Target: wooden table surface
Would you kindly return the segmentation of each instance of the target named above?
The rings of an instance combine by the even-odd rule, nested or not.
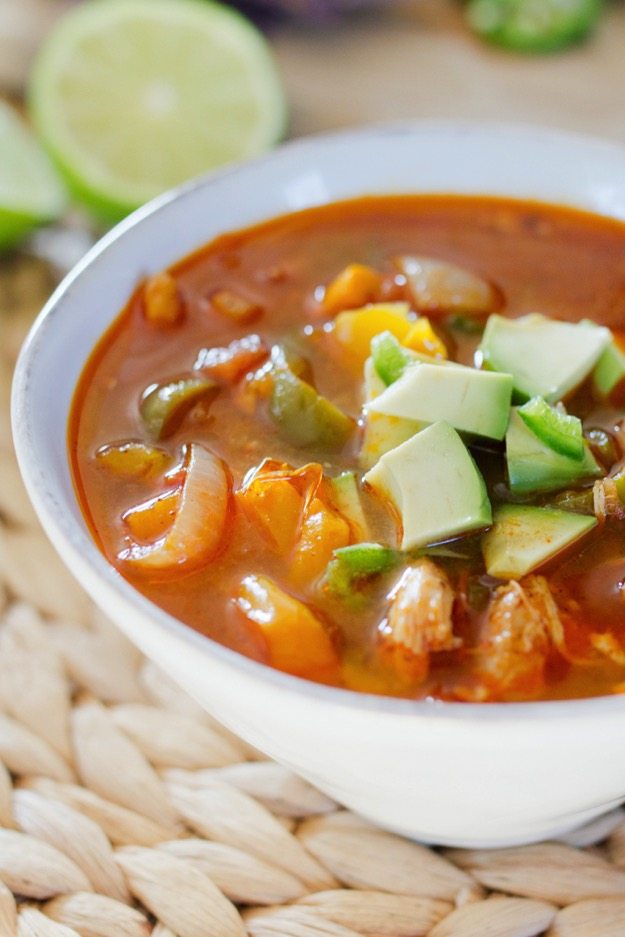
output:
[[[291,134],[296,136],[329,129],[384,120],[443,117],[528,122],[587,132],[625,142],[625,0],[611,1],[592,41],[565,52],[548,56],[522,56],[485,46],[470,35],[464,24],[460,0],[414,0],[409,4],[387,7],[346,19],[342,24],[316,29],[307,26],[282,24],[271,31],[270,38],[277,55],[291,104]]]

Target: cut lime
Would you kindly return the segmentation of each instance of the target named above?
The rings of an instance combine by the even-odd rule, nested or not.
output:
[[[114,221],[165,190],[206,171],[260,153],[279,140],[285,125],[285,100],[272,56],[261,34],[242,15],[207,0],[87,0],[62,19],[47,40],[35,64],[30,91],[30,103],[34,123],[74,194],[102,220]]]
[[[65,195],[61,184],[47,158],[15,111],[7,105],[0,102],[0,250],[9,247],[16,243],[33,228],[39,224],[54,220],[63,210],[65,203]]]

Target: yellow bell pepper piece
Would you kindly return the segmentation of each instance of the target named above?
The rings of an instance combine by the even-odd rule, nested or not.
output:
[[[444,359],[448,359],[448,352],[446,347],[434,330],[429,319],[423,315],[411,326],[408,332],[401,341],[404,346],[414,351],[437,358]]]
[[[333,334],[336,340],[348,354],[354,365],[361,368],[370,354],[371,341],[374,336],[385,331],[391,332],[402,344],[414,324],[409,318],[409,306],[406,302],[372,304],[356,310],[341,312],[334,321]]]

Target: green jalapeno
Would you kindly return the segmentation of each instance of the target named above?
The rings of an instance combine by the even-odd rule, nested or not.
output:
[[[567,46],[586,37],[593,29],[604,6],[603,0],[470,0],[467,6],[467,19],[474,32],[491,42],[513,50],[531,53],[551,52]]]

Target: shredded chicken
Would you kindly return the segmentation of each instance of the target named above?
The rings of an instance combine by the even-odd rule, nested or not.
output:
[[[454,636],[452,615],[454,600],[454,592],[445,573],[428,559],[424,559],[406,570],[389,596],[391,603],[387,618],[380,629],[385,649],[392,651],[394,667],[404,675],[408,674],[415,680],[423,680],[428,675],[430,654],[434,652],[455,650],[462,642]]]
[[[590,636],[590,642],[595,651],[608,658],[614,663],[620,666],[625,666],[625,649],[617,639],[611,632],[605,632],[601,633],[592,633]]]
[[[625,507],[619,496],[617,488],[614,479],[610,477],[605,477],[595,482],[593,489],[594,511],[596,516],[599,521],[605,521],[608,517],[620,520],[625,519]]]
[[[557,607],[544,576],[528,576],[520,583],[512,581],[497,590],[489,607],[481,645],[483,671],[499,692],[520,690],[530,693],[539,689],[543,681],[545,664],[552,642],[557,646],[563,646],[564,638],[562,625]]]

